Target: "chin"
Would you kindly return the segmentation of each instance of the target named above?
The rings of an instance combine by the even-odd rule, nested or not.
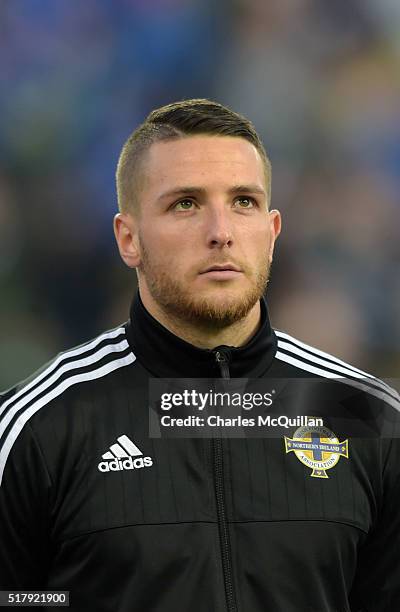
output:
[[[158,278],[150,277],[147,283],[151,294],[154,300],[164,312],[177,319],[183,320],[196,325],[202,325],[220,328],[226,327],[245,318],[259,300],[264,290],[263,283],[251,282],[247,279],[240,282],[220,282],[207,285],[181,281],[164,276]]]
[[[254,292],[230,292],[224,295],[224,291],[220,291],[219,295],[211,294],[200,296],[198,295],[187,304],[186,313],[186,318],[207,324],[212,324],[224,327],[239,321],[247,316],[259,299],[259,295]]]

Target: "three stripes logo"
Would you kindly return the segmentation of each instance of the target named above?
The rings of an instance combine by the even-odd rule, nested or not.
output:
[[[139,469],[145,467],[151,467],[153,464],[152,458],[148,456],[144,457],[143,454],[137,446],[126,435],[122,435],[116,439],[118,443],[116,443],[110,446],[110,450],[103,454],[102,457],[103,461],[98,464],[98,470],[101,472],[128,470]]]
[[[89,342],[60,354],[44,368],[23,383],[16,393],[0,397],[0,486],[8,458],[13,446],[27,422],[40,410],[59,397],[73,386],[95,381],[108,376],[120,369],[132,365],[137,359],[129,347],[124,326],[106,332]]]

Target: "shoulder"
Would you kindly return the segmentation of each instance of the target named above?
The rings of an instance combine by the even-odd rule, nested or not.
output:
[[[298,373],[302,373],[304,377],[317,377],[335,380],[358,389],[385,402],[400,411],[400,398],[399,393],[384,381],[326,352],[305,343],[282,331],[275,329],[277,344],[276,359],[287,364]]]
[[[125,326],[121,325],[111,330],[106,331],[95,338],[81,345],[60,353],[52,360],[31,376],[0,395],[0,479],[7,458],[15,442],[26,424],[43,409],[56,401],[62,401],[67,391],[74,387],[107,377],[118,370],[133,363],[136,359],[130,348],[126,337]]]
[[[59,395],[74,384],[103,377],[114,370],[134,362],[135,358],[129,347],[124,324],[99,335],[95,338],[80,345],[59,353],[50,361],[28,378],[18,383],[12,388],[0,394],[0,419],[4,418],[6,408],[17,401],[26,405],[30,400],[37,400],[41,396],[42,402],[49,401]]]

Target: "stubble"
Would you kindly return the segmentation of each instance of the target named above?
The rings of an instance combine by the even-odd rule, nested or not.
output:
[[[243,272],[250,281],[246,290],[239,294],[223,286],[225,282],[221,283],[220,293],[215,298],[193,294],[184,282],[178,280],[174,277],[172,268],[167,268],[154,262],[145,247],[139,234],[139,240],[141,251],[141,264],[139,268],[140,274],[144,276],[149,291],[152,297],[165,314],[173,319],[208,329],[223,329],[245,318],[264,294],[269,280],[270,272],[270,265],[267,252],[255,271],[241,265]]]

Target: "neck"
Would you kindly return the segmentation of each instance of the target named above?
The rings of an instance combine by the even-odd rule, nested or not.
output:
[[[172,333],[194,346],[204,349],[211,349],[221,345],[237,347],[243,346],[252,338],[259,328],[260,322],[260,302],[258,301],[244,318],[220,329],[211,325],[201,325],[197,322],[193,322],[177,318],[172,315],[159,306],[147,291],[140,291],[140,295],[143,304],[147,311],[162,325]]]

